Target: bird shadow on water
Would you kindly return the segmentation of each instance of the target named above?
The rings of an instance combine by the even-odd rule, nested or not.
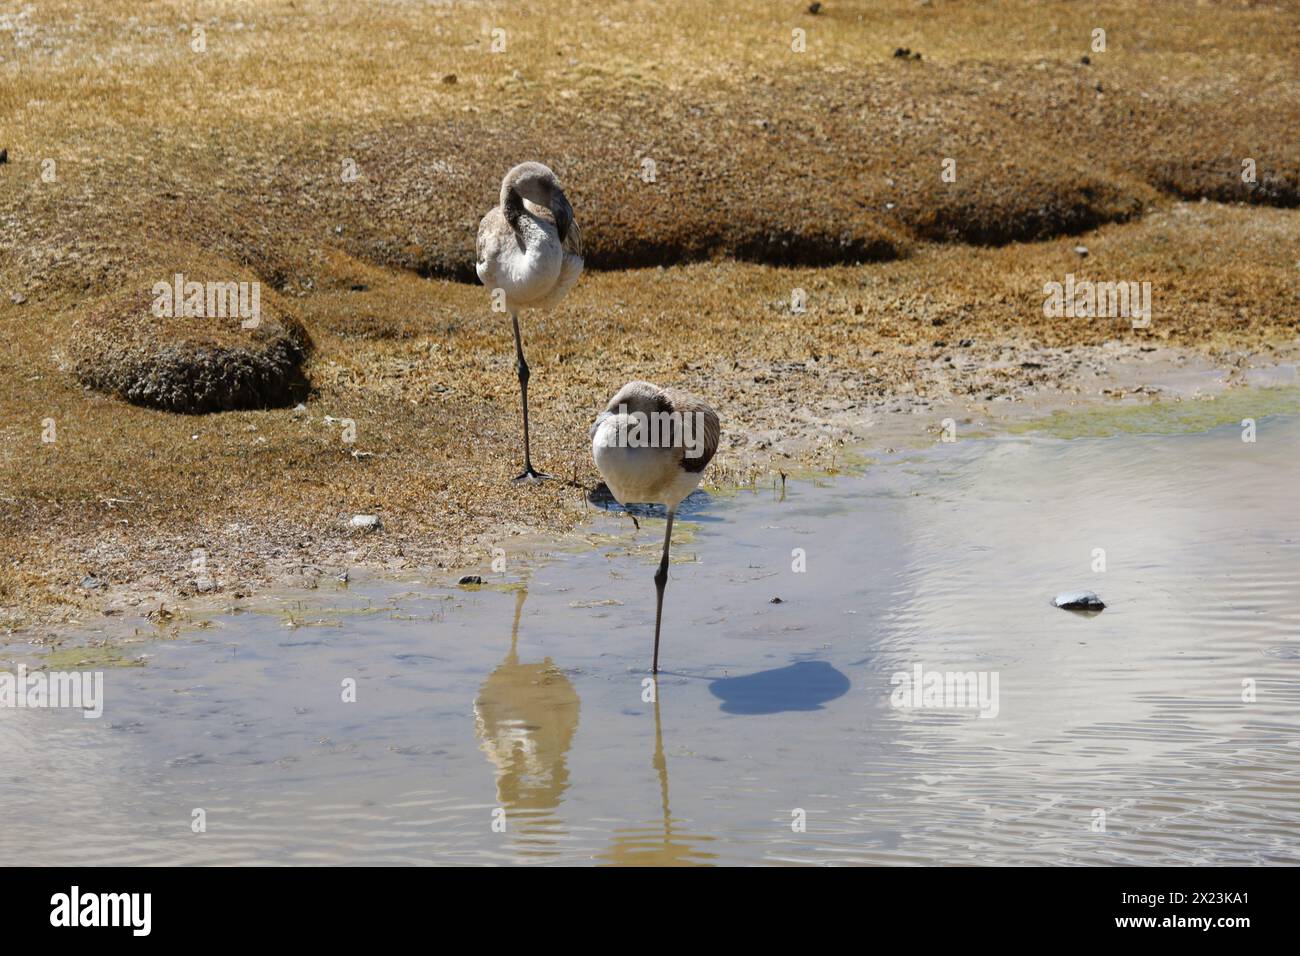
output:
[[[709,684],[709,691],[722,701],[721,708],[724,713],[755,715],[823,709],[823,704],[843,696],[852,684],[846,675],[825,661],[799,661],[786,666],[742,676],[716,679]]]

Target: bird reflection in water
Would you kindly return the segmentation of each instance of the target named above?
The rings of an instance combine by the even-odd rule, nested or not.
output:
[[[718,855],[697,849],[697,845],[713,841],[712,837],[694,836],[680,830],[670,811],[668,773],[664,751],[658,687],[656,682],[654,688],[655,749],[652,763],[658,777],[662,816],[652,824],[617,830],[610,849],[596,858],[604,863],[619,866],[694,866],[709,865]]]
[[[517,644],[520,618],[527,591],[517,591],[510,649],[502,663],[486,678],[475,701],[476,733],[481,748],[495,768],[498,805],[506,810],[507,832],[515,836],[519,851],[525,855],[550,856],[557,854],[556,844],[568,834],[555,812],[570,782],[566,759],[578,725],[580,700],[571,682],[548,657],[540,662],[520,663]]]

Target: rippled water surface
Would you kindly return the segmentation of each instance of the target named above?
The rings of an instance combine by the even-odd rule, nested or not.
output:
[[[148,645],[148,666],[106,671],[106,715],[96,722],[69,711],[0,710],[0,849],[6,860],[42,863],[989,863],[1293,863],[1300,860],[1300,468],[1300,417],[1261,418],[1253,445],[1233,426],[1191,434],[1063,440],[1028,436],[946,444],[880,461],[863,475],[690,502],[671,574],[657,702],[645,700],[654,604],[653,574],[663,521],[599,514],[590,529],[597,546],[502,575],[481,590],[382,584],[322,596],[289,627],[283,616],[237,613],[175,640]],[[891,707],[892,674],[922,669],[997,675],[998,711]],[[1098,591],[1109,608],[1091,617],[1051,607],[1055,592],[1082,587]],[[341,702],[343,679],[357,680],[357,703]],[[193,809],[206,811],[207,832],[191,832]]]

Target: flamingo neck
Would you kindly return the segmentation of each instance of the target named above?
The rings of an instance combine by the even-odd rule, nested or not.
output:
[[[518,222],[524,211],[523,199],[513,183],[503,184],[500,201],[504,216],[511,228],[518,232]]]

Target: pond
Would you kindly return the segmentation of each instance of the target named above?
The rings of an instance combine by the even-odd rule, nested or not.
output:
[[[1300,863],[1300,509],[1296,494],[1300,415],[1261,416],[1252,443],[1235,424],[1152,433],[1118,427],[1110,437],[1059,437],[1060,429],[946,443],[876,458],[859,473],[690,499],[677,519],[658,684],[648,681],[661,517],[598,512],[586,530],[593,545],[485,577],[483,589],[366,581],[281,614],[229,613],[178,639],[148,644],[147,666],[107,670],[101,719],[70,710],[1,710],[0,849],[8,860],[40,864],[1075,864]],[[975,677],[995,707],[901,692],[918,673]],[[1108,607],[1085,615],[1051,606],[1057,592],[1093,589]]]

